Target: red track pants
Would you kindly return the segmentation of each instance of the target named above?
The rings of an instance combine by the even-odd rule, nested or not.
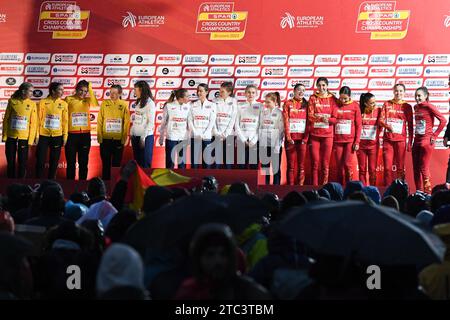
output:
[[[337,180],[340,184],[345,185],[349,181],[353,180],[352,155],[352,150],[353,142],[349,142],[347,143],[334,143],[333,150],[335,161],[337,173]]]
[[[311,158],[312,180],[312,184],[315,186],[319,185],[319,168],[321,163],[321,174],[322,172],[321,181],[321,185],[328,183],[329,169],[329,163],[333,145],[333,137],[324,137],[310,136],[310,150]]]
[[[365,186],[367,184],[367,171],[369,174],[369,185],[376,185],[376,170],[378,154],[378,146],[374,146],[373,148],[367,149],[361,149],[357,151],[358,164],[359,168],[359,180],[363,182]]]
[[[306,152],[306,144],[302,144],[302,140],[294,140],[295,143],[293,144],[286,143],[286,147],[285,147],[287,159],[287,176],[288,184],[292,185],[296,184],[303,185],[305,178],[304,163]]]
[[[425,192],[431,194],[431,178],[430,174],[429,165],[434,147],[429,141],[422,141],[419,143],[414,143],[412,150],[412,154],[415,184],[417,189]]]
[[[405,180],[405,163],[406,145],[406,141],[393,141],[383,140],[383,151],[384,173],[384,185],[387,186],[391,184],[394,179],[393,166],[395,164],[397,172],[397,178],[400,179]]]

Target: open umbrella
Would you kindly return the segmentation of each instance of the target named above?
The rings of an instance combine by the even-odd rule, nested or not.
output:
[[[339,203],[328,203],[291,210],[290,215],[278,226],[281,232],[294,237],[315,252],[321,254],[348,257],[352,256],[364,262],[386,265],[409,265],[424,266],[442,261],[446,248],[440,239],[430,231],[422,227],[419,222],[390,208],[379,206],[372,206],[361,202],[347,201]]]
[[[210,193],[208,194],[194,194],[190,196],[181,198],[173,203],[165,206],[137,222],[128,232],[125,239],[126,242],[138,249],[149,247],[162,249],[172,247],[179,244],[186,243],[200,226],[206,223],[223,223],[229,225],[236,235],[241,232],[250,224],[257,221],[266,214],[267,210],[260,200],[254,197],[238,194],[222,196]]]

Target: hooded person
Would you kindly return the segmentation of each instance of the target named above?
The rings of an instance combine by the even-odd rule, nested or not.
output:
[[[59,184],[55,184],[49,186],[45,188],[40,197],[40,216],[35,218],[30,219],[25,222],[26,225],[41,226],[47,228],[47,229],[60,224],[67,220],[62,217],[64,212],[64,206],[65,206],[63,190]]]
[[[343,188],[341,184],[336,182],[329,182],[323,186],[323,190],[324,189],[328,190],[329,194],[330,194],[331,200],[336,201],[342,201],[343,199]]]
[[[30,266],[26,257],[32,252],[32,244],[23,239],[6,232],[0,232],[0,300],[10,300],[27,299],[31,298],[33,282],[32,274]]]
[[[397,211],[399,211],[399,205],[397,199],[393,196],[389,195],[385,197],[384,197],[381,203],[381,205],[395,209]]]
[[[96,285],[97,295],[99,299],[116,300],[144,300],[148,299],[148,294],[144,286],[144,268],[142,260],[139,254],[131,247],[127,245],[119,243],[114,243],[106,250],[101,260],[97,274]]]
[[[437,225],[450,223],[450,205],[443,205],[445,206],[441,206],[435,213],[433,217],[430,222],[430,225],[433,227]]]
[[[362,192],[376,204],[379,205],[381,202],[381,196],[379,191],[377,187],[373,186],[367,186],[362,189]]]
[[[384,194],[384,198],[385,197],[389,195],[393,195],[398,202],[399,206],[399,211],[404,212],[405,212],[406,200],[409,194],[409,187],[406,181],[401,180],[396,178],[386,190]]]
[[[264,288],[249,278],[237,272],[237,246],[230,228],[222,224],[207,224],[200,227],[195,234],[191,241],[190,248],[190,255],[193,271],[193,276],[185,280],[180,287],[176,295],[175,299],[180,300],[250,300],[268,299],[271,297]]]
[[[426,226],[430,226],[431,221],[433,218],[433,213],[430,211],[426,210],[422,210],[417,214],[416,219],[423,223]]]
[[[323,188],[322,188],[318,190],[318,192],[320,196],[321,199],[324,200],[330,201],[331,200],[331,196],[329,192],[327,192],[329,191]]]
[[[405,213],[412,217],[416,217],[420,211],[427,210],[431,209],[430,208],[429,201],[427,195],[421,191],[417,191],[417,192],[408,196],[406,200],[405,207]]]
[[[362,191],[364,187],[363,183],[360,181],[349,181],[346,186],[344,190],[343,197],[345,201],[352,193],[359,191]]]
[[[79,203],[75,203],[71,200],[70,200],[66,202],[65,207],[64,213],[63,217],[69,220],[76,221],[86,214],[88,210],[88,207],[83,204]]]
[[[438,235],[445,244],[447,248],[443,262],[438,264],[433,264],[423,269],[419,274],[419,282],[425,293],[428,297],[434,300],[450,300],[450,223],[435,226],[433,229],[434,233]]]
[[[281,203],[281,213],[283,218],[288,211],[288,210],[294,207],[300,207],[306,204],[308,201],[305,196],[297,191],[291,191],[284,197]],[[279,220],[281,219],[276,219]]]

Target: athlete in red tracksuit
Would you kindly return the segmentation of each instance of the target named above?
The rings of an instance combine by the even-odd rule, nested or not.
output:
[[[357,102],[351,100],[351,90],[348,86],[341,87],[337,115],[337,120],[335,125],[333,149],[337,171],[337,181],[343,185],[349,181],[353,180],[352,159],[352,155],[357,149],[358,151],[361,131],[361,113],[360,108]]]
[[[381,107],[377,107],[375,97],[372,93],[363,93],[360,98],[361,122],[361,131],[359,149],[357,152],[359,171],[359,179],[367,186],[367,172],[369,172],[369,184],[373,186],[376,185],[376,169],[378,156],[379,142],[379,137],[381,126],[380,124],[381,120]]]
[[[393,174],[393,164],[395,164],[397,172],[397,178],[405,181],[405,153],[411,151],[413,136],[413,113],[411,105],[403,101],[405,90],[404,84],[396,84],[394,88],[394,99],[385,102],[382,108],[382,112],[383,126],[385,127],[383,139],[383,151],[384,173],[384,185],[387,186],[391,184],[394,179]]]
[[[304,163],[306,152],[306,145],[308,138],[307,113],[308,107],[308,103],[304,96],[305,89],[304,85],[299,83],[294,86],[294,97],[285,103],[283,109],[283,113],[285,133],[285,146],[287,158],[287,176],[288,184],[292,185],[296,184],[303,185],[305,178]]]
[[[416,90],[415,99],[417,103],[414,107],[415,117],[415,133],[414,144],[412,150],[413,159],[414,177],[416,189],[431,194],[431,178],[429,168],[429,164],[436,139],[445,126],[447,121],[434,105],[430,104],[428,100],[429,93],[426,87],[421,87]],[[438,118],[439,122],[438,128],[433,132],[434,122],[434,118]]]
[[[337,109],[337,100],[335,96],[328,92],[328,79],[321,77],[317,79],[316,84],[318,91],[313,94],[310,98],[308,104],[309,136],[309,141],[311,157],[312,180],[312,184],[316,186],[319,185],[319,166],[322,165],[321,170],[322,175],[320,184],[325,184],[328,182],[329,170],[329,163],[333,144],[334,124],[336,123]]]

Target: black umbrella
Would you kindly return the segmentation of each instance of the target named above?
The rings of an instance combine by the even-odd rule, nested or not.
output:
[[[292,210],[291,214],[280,224],[279,228],[281,232],[294,237],[318,254],[348,257],[352,256],[364,262],[386,265],[409,265],[424,266],[442,261],[446,248],[443,242],[435,235],[421,226],[417,221],[390,208],[379,206],[372,206],[361,202],[351,201],[337,203],[328,203]]]
[[[144,248],[149,247],[162,249],[171,247],[176,244],[185,243],[189,240],[198,227],[206,223],[223,223],[229,225],[232,230],[237,234],[241,233],[249,224],[255,222],[267,213],[266,207],[255,197],[237,194],[223,196],[212,194],[194,194],[190,196],[182,198],[156,211],[149,216],[144,218],[131,227],[126,236],[125,241],[136,248]]]

